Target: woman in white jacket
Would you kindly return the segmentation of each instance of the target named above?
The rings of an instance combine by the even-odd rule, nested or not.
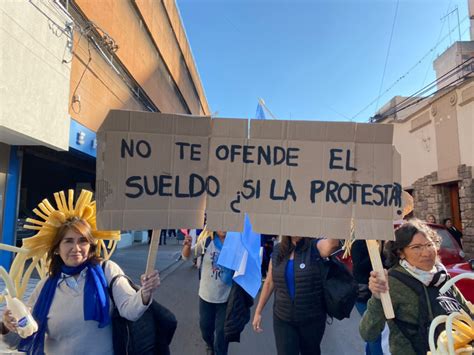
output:
[[[18,349],[31,354],[113,354],[112,331],[110,316],[113,308],[108,295],[108,286],[113,277],[124,273],[116,263],[109,261],[103,267],[96,253],[97,242],[92,235],[90,226],[87,221],[78,217],[72,217],[60,226],[52,241],[47,255],[50,262],[48,277],[40,281],[30,298],[28,304],[33,310],[33,316],[38,324],[38,331],[28,338],[21,340]],[[141,282],[142,286],[138,292],[131,288],[126,278],[118,278],[113,287],[114,300],[121,316],[132,321],[137,320],[151,304],[153,291],[160,285],[159,273],[155,271],[146,277],[142,275]],[[3,315],[3,332],[17,333],[18,322],[7,308]]]

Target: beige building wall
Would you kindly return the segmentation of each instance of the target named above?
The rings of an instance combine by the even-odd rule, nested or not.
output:
[[[458,90],[457,93],[459,103],[458,105],[457,114],[459,134],[459,142],[461,161],[468,166],[474,166],[474,82],[471,83]]]
[[[385,123],[394,123],[394,145],[401,155],[402,159],[402,184],[405,189],[411,187],[416,180],[437,171],[437,179],[439,183],[458,180],[458,166],[463,164],[469,166],[474,166],[474,146],[472,138],[474,134],[474,80],[471,81],[445,92],[439,94],[429,101],[425,102],[417,111],[400,120],[386,120]]]
[[[384,123],[394,123],[394,145],[401,155],[402,169],[402,186],[406,189],[412,189],[415,201],[414,216],[424,219],[427,214],[434,214],[440,224],[446,218],[452,218],[457,228],[462,230],[464,235],[463,242],[464,250],[469,257],[474,257],[474,146],[473,142],[474,132],[474,78],[466,78],[463,82],[452,88],[446,88],[430,99],[425,100],[418,110],[402,119],[387,118]]]
[[[133,97],[130,89],[114,70],[99,53],[96,48],[90,45],[88,38],[75,31],[74,40],[74,58],[72,62],[72,69],[70,83],[70,90],[69,113],[72,118],[93,131],[97,131],[110,110],[116,109],[146,111],[145,107]]]
[[[118,47],[115,55],[161,112],[186,113],[209,115],[210,111],[187,41],[182,38],[184,33],[180,20],[177,16],[174,2],[151,1],[107,0],[76,0],[75,2],[85,16],[114,39]]]
[[[431,111],[435,128],[437,151],[438,171],[438,180],[441,182],[455,181],[459,178],[458,171],[458,167],[461,163],[459,143],[457,112],[457,93],[455,89],[435,98],[431,105]]]
[[[30,1],[0,1],[0,41],[3,49],[0,55],[0,141],[12,145],[25,145],[36,144],[62,150],[68,150],[69,133],[68,102],[71,65],[71,53],[69,49],[69,37],[64,34],[45,15],[64,28],[68,18],[56,9],[51,1],[41,0]]]
[[[409,120],[399,123],[395,123],[394,132],[394,145],[402,157],[402,187],[407,188],[412,187],[413,183],[419,178],[437,170],[437,150],[435,130],[434,124],[429,109],[425,109],[413,116],[413,120]]]

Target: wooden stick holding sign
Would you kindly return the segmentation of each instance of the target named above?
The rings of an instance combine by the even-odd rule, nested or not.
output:
[[[157,229],[153,229],[152,233],[149,250],[146,267],[145,275],[149,275],[154,269],[156,261],[158,249],[159,249],[159,240],[161,232],[161,230]]]
[[[367,247],[373,270],[377,272],[379,277],[387,281],[380,255],[379,245],[376,240],[366,240]],[[394,319],[394,313],[392,304],[389,292],[380,293],[380,296],[384,312],[386,319]]]
[[[388,282],[384,270],[380,255],[379,245],[376,240],[366,240],[366,242],[373,270],[377,272],[380,277]],[[394,319],[394,313],[389,292],[385,292],[380,295],[383,308],[386,319]],[[413,198],[410,194],[403,190],[402,195],[402,203],[403,209],[401,214],[402,218],[403,218],[413,211],[414,207],[414,202]]]

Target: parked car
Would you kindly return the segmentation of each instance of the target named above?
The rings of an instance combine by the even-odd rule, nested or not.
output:
[[[441,240],[439,255],[441,261],[446,268],[451,277],[457,276],[458,274],[466,272],[473,272],[472,266],[474,265],[473,261],[467,262],[465,260],[465,254],[457,242],[444,226],[436,224],[427,223],[429,227],[436,231]],[[456,284],[460,289],[463,294],[470,302],[474,303],[474,280],[463,279]],[[341,261],[347,266],[349,270],[352,270],[352,260],[350,256],[346,258],[342,258],[342,251],[336,254]],[[395,224],[393,228],[397,228],[401,224]]]
[[[465,254],[457,242],[454,238],[444,226],[436,224],[428,224],[432,229],[436,231],[438,235],[441,239],[441,243],[439,253],[440,258],[442,263],[446,266],[459,263],[463,263],[465,260]]]
[[[460,274],[465,273],[474,273],[474,259],[472,259],[467,262],[451,265],[448,266],[447,269],[451,277],[454,277]],[[466,279],[462,279],[456,283],[456,285],[467,300],[474,304],[474,280]]]

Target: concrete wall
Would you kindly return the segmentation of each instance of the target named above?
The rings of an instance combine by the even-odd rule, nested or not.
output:
[[[30,1],[0,1],[0,41],[3,49],[0,56],[0,142],[15,145],[39,144],[62,150],[68,149],[69,135],[68,101],[71,64],[69,62],[71,55],[68,45],[68,37],[57,28],[44,14],[48,16],[63,28],[66,26],[67,17],[54,10],[52,2],[44,0],[34,0]]]
[[[434,60],[433,65],[438,80],[437,84],[437,88],[440,89],[450,84],[467,73],[464,71],[460,71],[455,74],[450,70],[461,64],[474,55],[474,41],[464,41],[462,42],[456,42],[438,57]]]
[[[474,166],[474,145],[473,141],[474,133],[474,81],[457,91],[458,103],[457,113],[459,141],[461,160],[466,166]]]
[[[446,94],[435,99],[431,104],[431,114],[433,118],[436,138],[438,167],[437,171],[439,180],[443,181],[454,180],[458,179],[458,167],[461,163],[460,155],[457,114],[457,90],[452,90]]]
[[[174,0],[164,0],[161,2],[151,2],[147,0],[136,0],[137,7],[162,55],[170,70],[172,75],[190,106],[193,113],[203,115],[209,115],[210,111],[196,66],[179,13]]]
[[[116,56],[161,112],[209,114],[209,109],[198,77],[190,68],[194,68],[194,63],[187,62],[182,50],[170,21],[166,9],[161,1],[150,1],[104,0],[100,1],[90,0],[75,0],[84,15],[112,37],[119,46]]]
[[[69,114],[74,119],[91,130],[96,131],[102,123],[110,109],[139,110],[145,110],[141,103],[134,99],[130,90],[123,80],[106,61],[99,53],[97,49],[89,43],[89,39],[85,36],[81,36],[79,32],[75,32],[74,39],[74,57],[72,63],[72,69],[70,83]]]
[[[425,101],[423,106],[416,112],[408,116],[403,120],[390,121],[394,126],[394,145],[401,155],[402,159],[402,184],[405,188],[412,186],[415,181],[436,171],[438,182],[456,181],[459,177],[458,169],[459,165],[474,166],[474,145],[471,140],[474,135],[474,81],[472,79],[455,89],[440,94],[429,101]]]
[[[394,145],[401,155],[402,160],[402,187],[411,187],[416,180],[437,170],[437,148],[435,130],[434,125],[429,108],[428,108],[413,116],[414,123],[410,120],[400,123],[394,122]]]

